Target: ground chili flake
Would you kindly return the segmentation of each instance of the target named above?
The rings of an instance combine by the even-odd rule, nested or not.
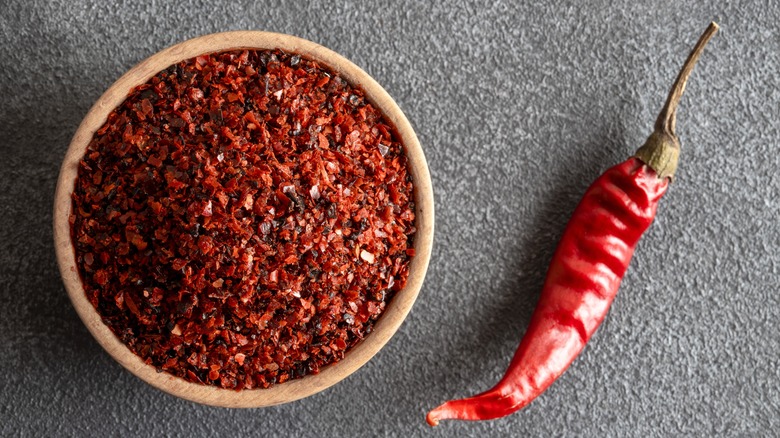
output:
[[[366,336],[392,296],[405,285],[415,229],[412,186],[403,149],[379,111],[366,101],[363,92],[311,60],[278,51],[234,51],[201,56],[174,65],[135,89],[96,132],[79,166],[71,219],[78,268],[89,300],[116,336],[148,364],[190,381],[236,389],[263,387],[304,376],[344,357],[344,353]]]

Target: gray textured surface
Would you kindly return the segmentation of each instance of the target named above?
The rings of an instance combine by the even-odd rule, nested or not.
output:
[[[707,1],[467,2],[433,5],[422,2],[367,1],[333,5],[328,2],[187,2],[174,6],[164,2],[4,1],[0,1],[0,212],[0,435],[95,435],[400,436],[635,436],[772,434],[780,424],[780,296],[777,292],[780,260],[779,100],[780,4],[769,1],[713,6]],[[160,49],[193,36],[230,29],[261,29],[294,34],[327,45],[366,69],[394,96],[416,128],[430,163],[437,203],[437,232],[430,270],[418,302],[397,335],[370,363],[336,387],[297,403],[260,410],[229,410],[200,406],[162,394],[121,369],[94,342],[71,308],[57,274],[50,228],[52,199],[59,163],[78,124],[96,98],[129,67]],[[583,190],[601,171],[633,151],[646,137],[673,77],[699,32],[714,18],[723,28],[706,52],[683,99],[678,129],[684,148],[679,176],[659,209],[659,218],[642,241],[608,318],[574,366],[529,408],[508,418],[486,423],[448,423],[430,430],[423,421],[425,411],[447,398],[475,393],[492,385],[500,376],[526,326],[556,241]]]

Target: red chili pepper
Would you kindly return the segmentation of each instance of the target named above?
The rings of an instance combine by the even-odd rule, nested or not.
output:
[[[550,265],[540,298],[528,328],[502,380],[490,390],[469,398],[449,401],[428,413],[427,422],[434,427],[441,419],[483,420],[499,418],[521,409],[544,391],[569,367],[603,320],[615,296],[639,239],[652,222],[660,199],[664,194],[676,169],[679,153],[679,141],[675,133],[676,110],[687,80],[705,45],[719,28],[712,22],[699,40],[680,72],[655,125],[654,131],[643,146],[628,160],[607,170],[588,189],[567,225]]]

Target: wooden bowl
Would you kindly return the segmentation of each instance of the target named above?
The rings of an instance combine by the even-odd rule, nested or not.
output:
[[[100,345],[125,368],[149,384],[175,396],[205,404],[227,407],[260,407],[290,402],[319,392],[345,378],[364,364],[382,348],[396,331],[410,310],[422,285],[431,253],[434,223],[434,209],[431,181],[423,151],[409,122],[397,105],[384,89],[364,71],[333,51],[304,39],[282,34],[253,31],[240,31],[214,34],[192,39],[161,51],[135,66],[112,85],[97,101],[86,116],[73,137],[62,164],[55,195],[53,222],[56,254],[64,284],[77,313]],[[109,113],[123,102],[134,87],[145,82],[160,71],[176,63],[203,54],[242,48],[253,49],[278,49],[296,53],[332,69],[353,85],[363,89],[367,97],[395,127],[406,152],[415,190],[416,220],[415,250],[406,287],[395,295],[376,324],[372,333],[348,352],[342,360],[323,368],[320,373],[279,384],[267,389],[231,390],[192,383],[167,373],[158,373],[154,367],[146,364],[123,344],[103,322],[87,298],[77,270],[74,247],[71,239],[69,217],[78,164],[97,129],[104,124]]]

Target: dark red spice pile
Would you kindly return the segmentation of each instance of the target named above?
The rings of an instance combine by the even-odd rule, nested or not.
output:
[[[368,334],[395,291],[404,287],[413,250],[414,221],[412,187],[405,156],[389,125],[358,89],[312,61],[279,51],[235,51],[197,57],[168,68],[134,90],[94,136],[79,167],[73,199],[72,232],[78,267],[89,300],[119,339],[148,364],[191,381],[234,389],[264,387],[310,374],[337,360]]]

